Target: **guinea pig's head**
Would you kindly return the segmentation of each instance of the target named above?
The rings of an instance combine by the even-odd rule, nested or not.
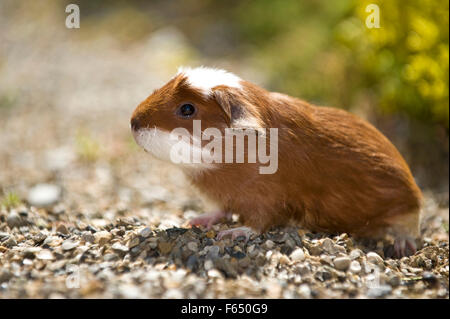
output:
[[[173,130],[183,128],[192,136],[194,131],[194,120],[200,120],[202,132],[208,128],[215,128],[221,131],[228,127],[251,126],[255,123],[254,117],[248,109],[248,102],[245,98],[244,83],[238,76],[223,70],[202,67],[194,69],[181,67],[178,72],[167,84],[156,90],[136,108],[132,115],[130,123],[132,132],[136,142],[148,152],[161,160],[170,160],[170,150],[177,141],[173,140],[170,135]]]

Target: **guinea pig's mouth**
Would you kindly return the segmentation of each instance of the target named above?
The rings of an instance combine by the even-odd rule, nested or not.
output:
[[[191,136],[186,136],[187,140],[180,140],[174,136],[171,132],[154,127],[152,128],[143,128],[136,130],[132,130],[133,136],[138,145],[142,147],[147,152],[158,159],[187,167],[204,168],[212,168],[213,164],[204,163],[202,160],[202,148],[200,147],[194,146],[193,137]],[[200,159],[196,162],[194,158]]]
[[[141,128],[137,130],[132,130],[133,136],[137,144],[143,148],[146,152],[150,153],[156,157],[162,159],[166,159],[166,154],[168,150],[170,152],[169,138],[168,137],[169,133],[163,130],[158,129],[156,127],[152,128]]]

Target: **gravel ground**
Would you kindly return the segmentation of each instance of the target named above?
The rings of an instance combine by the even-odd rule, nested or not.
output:
[[[129,129],[129,118],[136,105],[172,74],[178,65],[186,63],[186,52],[192,52],[180,34],[172,29],[158,31],[148,39],[125,50],[112,39],[90,41],[76,38],[64,28],[50,27],[60,25],[60,19],[39,28],[29,22],[37,20],[26,16],[19,19],[12,16],[1,16],[0,25],[1,60],[5,61],[0,73],[0,298],[344,298],[449,298],[448,191],[440,193],[424,190],[426,198],[422,223],[423,247],[412,257],[395,260],[384,257],[391,244],[389,237],[381,242],[357,241],[345,234],[320,234],[296,227],[274,229],[247,241],[226,239],[218,241],[214,238],[219,230],[238,226],[237,222],[218,225],[211,231],[187,227],[187,220],[205,211],[198,195],[189,187],[181,173],[153,160],[134,144]],[[246,69],[240,68],[242,76],[246,77]],[[213,65],[226,66],[218,60]],[[188,61],[195,64],[192,55]],[[38,38],[33,30],[39,30]]]
[[[357,242],[346,234],[331,236],[310,233],[302,229],[294,228],[277,229],[252,238],[246,243],[242,240],[215,240],[216,232],[235,225],[221,225],[208,232],[201,229],[168,226],[196,214],[192,206],[177,214],[153,208],[149,215],[128,213],[125,209],[112,209],[104,212],[109,217],[72,210],[61,204],[45,210],[26,206],[15,209],[2,209],[0,217],[0,298],[235,298],[448,298],[448,248],[448,240],[440,236],[425,237],[424,247],[412,257],[399,260],[384,258],[387,245],[382,242]],[[155,211],[161,212],[157,218]],[[160,223],[154,221],[160,217]]]

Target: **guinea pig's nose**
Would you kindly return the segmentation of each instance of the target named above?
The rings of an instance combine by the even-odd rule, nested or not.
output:
[[[133,117],[135,118],[132,118],[130,123],[131,125],[131,129],[135,131],[137,131],[140,127],[140,122],[138,118],[137,117]]]

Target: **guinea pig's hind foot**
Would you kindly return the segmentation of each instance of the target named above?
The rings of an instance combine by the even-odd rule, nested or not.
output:
[[[231,219],[231,213],[229,213],[221,211],[217,211],[217,212],[203,214],[189,221],[189,224],[193,226],[198,226],[200,225],[205,227],[209,230],[215,224],[219,223],[222,219],[222,218]]]
[[[403,257],[407,257],[413,255],[417,250],[417,246],[415,240],[411,237],[400,236],[400,237],[395,238],[394,243],[394,257],[399,259]]]
[[[244,236],[246,242],[249,240],[251,235],[255,233],[253,231],[251,228],[243,226],[244,227],[239,227],[227,230],[221,231],[217,234],[217,239],[220,240],[225,237],[227,236],[231,236],[232,240],[234,240],[240,236]]]

